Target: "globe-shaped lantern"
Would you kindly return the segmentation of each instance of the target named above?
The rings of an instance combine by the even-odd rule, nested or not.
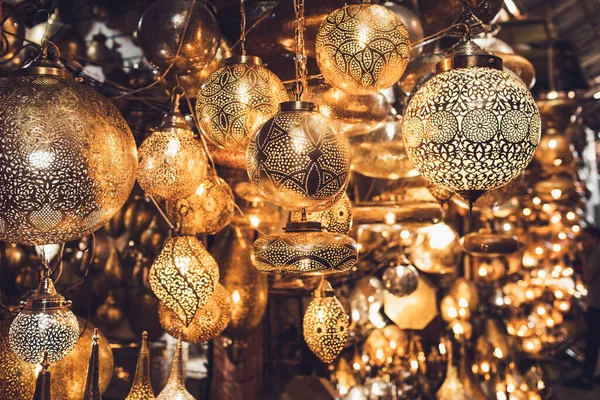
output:
[[[202,130],[211,142],[224,149],[241,152],[245,152],[250,139],[266,121],[276,113],[278,104],[289,99],[285,88],[277,76],[264,66],[260,58],[251,56],[238,56],[227,59],[224,66],[209,76],[199,92],[196,105],[196,109],[200,126]]]
[[[409,34],[400,17],[384,6],[371,4],[351,4],[336,10],[330,14],[322,24],[317,34],[316,45],[317,62],[324,78],[336,88],[351,94],[367,94],[391,87],[400,79],[408,63],[410,50]]]
[[[73,349],[79,337],[79,327],[77,319],[68,307],[70,302],[56,292],[54,285],[49,275],[49,269],[45,268],[42,272],[40,283],[36,292],[27,298],[24,309],[17,315],[10,326],[9,337],[10,346],[17,356],[22,360],[32,364],[53,363],[62,359]]]
[[[451,190],[459,194],[472,204],[481,194],[504,185],[514,178],[529,164],[540,139],[540,119],[538,109],[527,87],[517,78],[502,70],[503,64],[501,59],[484,51],[472,41],[463,41],[453,48],[444,60],[438,64],[436,75],[425,83],[415,94],[407,106],[403,128],[407,154],[420,173],[431,183]]]
[[[247,152],[247,167],[250,180],[262,196],[267,200],[286,209],[295,210],[303,208],[314,208],[333,199],[346,188],[350,166],[351,149],[347,138],[335,130],[332,122],[326,117],[318,112],[314,103],[306,102],[285,102],[280,104],[279,112],[264,124],[251,140]]]
[[[135,181],[137,164],[137,154],[134,138],[124,119],[112,103],[96,92],[78,82],[55,62],[57,55],[54,47],[45,44],[42,56],[25,67],[14,72],[12,78],[0,81],[0,241],[31,245],[65,242],[79,238],[93,232],[108,222],[126,202]]]

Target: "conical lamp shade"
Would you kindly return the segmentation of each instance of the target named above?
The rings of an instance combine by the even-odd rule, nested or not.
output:
[[[166,385],[157,398],[157,400],[194,400],[194,397],[185,389],[185,378],[182,353],[182,340],[179,338],[172,362],[171,371]]]
[[[142,342],[138,358],[133,385],[128,395],[125,400],[153,400],[155,399],[150,380],[150,358],[147,341],[147,332],[142,333]]]

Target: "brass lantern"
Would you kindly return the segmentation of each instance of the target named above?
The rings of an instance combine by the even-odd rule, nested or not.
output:
[[[286,209],[293,210],[304,208],[314,208],[333,199],[346,188],[350,166],[351,149],[346,137],[336,131],[331,121],[317,111],[314,103],[297,101],[281,103],[277,114],[263,125],[257,134],[252,137],[247,152],[247,163],[248,175],[252,183],[266,200]]]
[[[266,310],[268,298],[268,287],[267,276],[259,272],[252,264],[251,255],[254,232],[253,227],[246,225],[236,225],[227,228],[217,236],[211,251],[220,267],[221,283],[229,292],[231,308],[231,320],[225,332],[228,337],[235,339],[242,339],[255,330],[260,323]]]
[[[343,308],[331,286],[327,281],[323,280],[315,293],[315,297],[311,302],[305,313],[303,320],[303,328],[304,338],[311,351],[325,363],[331,363],[339,354],[345,346],[349,332],[349,317],[345,313]]]
[[[313,102],[318,105],[320,112],[334,121],[338,124],[340,131],[344,133],[348,137],[377,129],[385,124],[390,108],[387,100],[385,96],[379,92],[363,95],[354,95],[346,93],[322,81],[317,81],[316,84],[308,86],[307,92],[304,97],[308,101]]]
[[[351,4],[336,10],[328,16],[319,29],[316,40],[316,55],[319,68],[325,79],[334,86],[343,91],[352,94],[364,94],[373,93],[390,87],[400,79],[408,63],[410,50],[410,43],[407,30],[399,16],[383,6],[371,4]]]
[[[50,44],[46,44],[40,57],[25,67],[14,72],[12,78],[1,80],[0,86],[0,240],[29,245],[60,243],[76,239],[95,231],[108,222],[125,203],[136,180],[137,156],[134,138],[126,122],[109,100],[77,81],[48,56]]]
[[[189,197],[166,202],[166,209],[168,217],[173,221],[180,221],[181,227],[181,232],[192,235],[196,235],[204,233],[212,235],[218,232],[230,223],[234,215],[235,208],[234,197],[231,189],[227,183],[217,175],[214,170],[210,170],[208,175]]]
[[[177,0],[168,2],[155,1],[145,10],[139,22],[137,38],[144,55],[149,62],[163,72],[172,65],[171,71],[183,75],[200,70],[207,66],[215,55],[220,41],[220,34],[217,22],[204,1]]]
[[[64,400],[81,400],[86,386],[86,370],[95,328],[94,324],[78,317],[79,331],[80,337],[72,351],[59,361],[49,366],[48,370],[52,376],[52,383],[51,392],[53,398]],[[0,398],[5,399],[33,398],[33,394],[36,383],[36,365],[25,362],[19,359],[9,346],[9,323],[0,323],[0,363],[3,367],[0,371]],[[113,373],[114,365],[113,354],[107,339],[102,332],[98,332],[99,389],[101,393],[105,392],[109,385]]]
[[[16,316],[11,325],[9,335],[9,341],[11,348],[20,359],[33,364],[54,363],[64,358],[75,346],[79,338],[79,327],[77,319],[68,307],[71,303],[55,291],[49,268],[43,268],[41,275],[40,283],[36,292],[27,298],[24,309]]]
[[[207,176],[207,157],[200,141],[196,138],[190,121],[179,110],[179,104],[180,93],[174,93],[170,111],[164,115],[162,122],[142,143],[139,150],[139,162],[138,181],[143,190],[148,194],[170,200],[185,198],[193,194]]]
[[[279,78],[262,64],[262,60],[258,57],[244,55],[230,58],[225,61],[225,66],[211,74],[200,90],[196,104],[196,110],[200,127],[208,139],[217,146],[230,151],[245,152],[250,139],[266,121],[276,113],[278,104],[288,100],[288,96],[284,87]]]
[[[318,222],[304,221],[298,222],[288,222],[285,233],[266,235],[254,241],[253,254],[253,262],[256,268],[262,272],[286,275],[294,275],[301,276],[330,274],[349,270],[356,262],[358,255],[356,242],[347,235],[321,231],[321,224]]]
[[[219,336],[227,326],[231,319],[230,293],[222,284],[217,283],[214,293],[210,298],[203,308],[199,309],[189,325],[185,326],[176,314],[174,313],[162,303],[159,304],[159,317],[160,323],[164,330],[172,336],[191,343],[202,343],[212,338]]]
[[[502,71],[502,59],[484,51],[472,41],[464,41],[457,44],[437,66],[437,74],[423,85],[410,100],[404,116],[403,132],[408,156],[424,178],[430,182],[456,192],[472,204],[485,192],[504,185],[514,178],[529,164],[540,139],[540,118],[534,99],[522,81],[512,75]]]
[[[174,312],[184,325],[188,326],[192,321],[198,310],[204,306],[212,297],[219,278],[218,266],[213,258],[196,237],[177,235],[169,239],[151,267],[148,280],[153,292],[164,305]]]
[[[343,234],[347,234],[351,227],[352,223],[352,204],[347,194],[343,192],[338,200],[337,200],[329,207],[321,211],[306,212],[306,220],[320,222],[324,231]],[[303,216],[303,211],[295,211],[291,213],[291,221],[298,222],[302,220]]]

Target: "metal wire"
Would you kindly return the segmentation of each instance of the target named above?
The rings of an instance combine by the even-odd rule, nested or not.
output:
[[[240,40],[239,38],[241,49],[241,53],[242,55],[246,55],[246,23],[247,23],[246,19],[245,4],[245,0],[240,0],[240,15],[241,13]]]

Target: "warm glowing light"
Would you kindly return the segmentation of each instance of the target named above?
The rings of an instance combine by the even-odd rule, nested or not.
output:
[[[575,219],[576,218],[576,214],[572,211],[569,211],[566,215],[567,219],[571,221]]]
[[[390,212],[388,212],[385,216],[385,220],[386,224],[391,225],[392,225],[396,222],[394,213]]]
[[[410,236],[410,232],[407,230],[402,230],[400,233],[400,237],[403,239],[408,239]],[[387,220],[387,215],[386,218]]]
[[[524,208],[523,210],[523,214],[526,216],[530,216],[532,214],[532,210],[529,208]]]
[[[533,204],[538,205],[542,204],[541,203],[541,199],[538,197],[534,197],[532,200]]]
[[[561,197],[562,193],[562,190],[558,189],[552,189],[551,192],[551,196],[556,200],[557,200]]]

